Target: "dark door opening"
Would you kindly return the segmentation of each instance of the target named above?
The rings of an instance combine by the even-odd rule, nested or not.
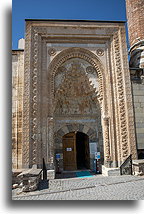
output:
[[[90,162],[89,147],[89,139],[87,135],[81,132],[77,132],[76,135],[76,149],[77,153],[76,151],[77,163],[77,169],[89,169],[90,167]]]

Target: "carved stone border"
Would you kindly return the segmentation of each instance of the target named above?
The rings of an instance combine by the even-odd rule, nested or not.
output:
[[[122,54],[123,47],[120,47],[125,39],[125,35],[123,31],[122,35],[120,29],[118,32],[114,34],[113,38],[114,58],[115,71],[116,83],[117,105],[118,103],[117,108],[118,113],[117,114],[119,127],[118,131],[119,139],[120,139],[119,144],[119,153],[121,154],[120,159],[121,163],[123,161],[132,153],[134,158],[136,158],[136,147],[133,146],[134,150],[133,151],[130,149],[131,145],[137,145],[135,144],[135,140],[134,136],[130,141],[129,135],[133,134],[134,128],[134,124],[129,123],[128,121],[130,120],[130,116],[129,112],[133,112],[134,111],[127,106],[128,103],[132,105],[131,92],[129,85],[130,87],[130,79],[128,73],[128,63],[126,63],[126,61],[127,55],[124,56],[124,51]]]
[[[29,168],[30,162],[30,153],[29,149],[30,143],[30,106],[30,83],[31,79],[30,72],[31,67],[30,63],[31,59],[31,28],[32,28],[30,23],[27,23],[26,28],[26,38],[25,47],[24,64],[24,91],[23,108],[23,135],[22,152],[22,162],[23,168]]]
[[[125,30],[124,26],[123,29],[122,27],[119,33],[120,35],[121,42],[123,45],[122,53],[122,58],[123,66],[125,69],[125,70],[123,69],[124,77],[123,79],[125,87],[125,101],[127,109],[127,115],[126,117],[127,121],[128,137],[128,141],[130,142],[128,146],[129,148],[130,154],[132,154],[132,158],[135,159],[137,159],[136,139],[134,127],[134,114],[132,96],[132,89],[131,85],[130,74],[128,62],[127,57],[127,51],[123,51],[123,50],[127,50],[126,41]]]

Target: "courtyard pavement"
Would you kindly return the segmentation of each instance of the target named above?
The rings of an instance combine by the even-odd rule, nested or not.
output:
[[[46,186],[48,185],[48,188],[42,189],[33,192],[25,193],[21,192],[20,189],[13,190],[12,193],[12,200],[144,200],[144,176],[133,176],[129,175],[119,176],[111,176],[107,177],[100,175],[94,175],[96,176],[80,178],[58,179],[50,180]]]

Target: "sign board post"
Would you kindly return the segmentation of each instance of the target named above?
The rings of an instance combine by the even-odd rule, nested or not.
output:
[[[60,154],[56,154],[57,167],[57,173],[60,174],[60,172],[59,161],[61,157]]]
[[[96,160],[100,159],[100,152],[95,152],[95,159],[98,159]]]
[[[95,152],[95,156],[96,166],[96,173],[99,173],[99,162],[100,156],[100,152]]]

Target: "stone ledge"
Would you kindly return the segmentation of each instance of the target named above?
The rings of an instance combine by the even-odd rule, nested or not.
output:
[[[25,170],[18,175],[18,177],[24,176],[27,177],[34,177],[39,175],[42,171],[42,169],[35,169],[31,168],[27,170]]]
[[[103,165],[102,166],[102,175],[107,176],[119,176],[120,174],[120,168],[108,168]]]
[[[134,160],[132,161],[133,165],[135,165],[144,164],[144,159],[140,159],[138,160]]]

